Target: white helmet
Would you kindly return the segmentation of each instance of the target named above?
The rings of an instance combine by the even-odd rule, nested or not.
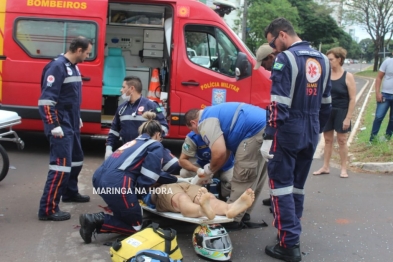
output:
[[[226,261],[231,259],[232,249],[232,244],[228,234],[225,228],[219,224],[212,224],[208,225],[202,224],[195,229],[193,236],[193,245],[196,253],[200,255],[208,258],[214,260],[222,261]]]

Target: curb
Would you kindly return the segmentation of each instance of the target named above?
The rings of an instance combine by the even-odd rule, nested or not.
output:
[[[378,172],[383,172],[387,173],[389,172],[393,172],[393,162],[387,162],[383,163],[375,162],[354,162],[349,165],[352,166],[358,167],[360,168],[367,171]]]

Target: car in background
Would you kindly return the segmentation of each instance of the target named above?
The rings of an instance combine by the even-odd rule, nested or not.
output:
[[[363,61],[362,64],[367,64],[367,62],[365,61]]]
[[[345,59],[344,62],[344,64],[348,65],[352,63],[351,62],[350,59]]]

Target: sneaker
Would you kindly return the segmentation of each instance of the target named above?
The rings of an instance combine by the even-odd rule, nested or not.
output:
[[[82,195],[79,193],[77,193],[74,197],[66,199],[65,200],[63,196],[62,201],[65,202],[77,202],[81,203],[84,202],[88,202],[90,201],[90,197],[87,195]]]
[[[266,246],[265,251],[266,254],[271,257],[285,261],[290,262],[297,262],[301,261],[300,243],[297,244],[292,247],[288,248],[281,247],[279,243],[278,244],[271,246]]]
[[[60,221],[69,220],[71,216],[69,212],[60,211],[60,210],[57,212],[47,216],[46,215],[40,216],[42,215],[38,215],[39,220],[46,221],[51,220],[56,221]]]

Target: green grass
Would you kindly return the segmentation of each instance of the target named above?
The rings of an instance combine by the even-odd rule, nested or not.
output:
[[[349,149],[350,153],[354,154],[356,162],[393,162],[393,138],[389,141],[381,141],[384,136],[388,122],[389,116],[389,110],[387,113],[383,121],[377,137],[374,142],[370,144],[369,141],[370,136],[375,113],[376,105],[375,93],[371,93],[364,111],[361,121],[354,139]],[[364,130],[360,130],[365,127],[367,128]]]
[[[368,67],[367,69],[362,71],[355,74],[357,76],[361,76],[365,77],[376,78],[376,77],[378,73],[379,72],[374,72],[372,71],[372,67]]]

